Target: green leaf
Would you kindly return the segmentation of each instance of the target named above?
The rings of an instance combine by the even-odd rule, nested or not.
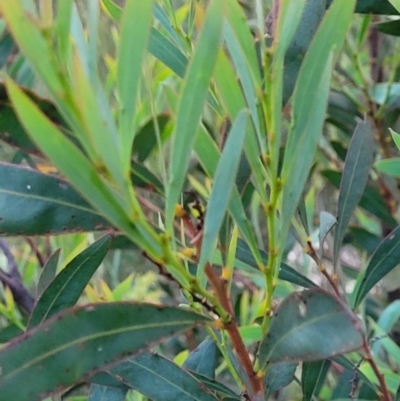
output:
[[[71,187],[69,183],[58,177],[44,174],[28,168],[10,164],[0,163],[0,232],[4,235],[43,235],[51,233],[62,233],[78,231],[89,231],[104,230],[112,226],[100,215]]]
[[[88,401],[124,401],[127,393],[127,389],[116,388],[98,385],[93,383],[90,388],[89,396]]]
[[[192,375],[169,360],[157,354],[146,352],[140,356],[118,365],[110,371],[127,385],[154,401],[180,400],[181,401],[214,401],[218,399]]]
[[[389,0],[357,0],[355,12],[357,13],[370,14],[381,14],[394,15],[398,14],[395,8],[390,4]],[[327,3],[328,7],[332,2],[333,0],[328,0]]]
[[[370,232],[362,228],[356,227],[349,227],[350,237],[348,242],[362,250],[366,250],[369,254],[373,254],[381,242],[381,238]]]
[[[311,400],[314,398],[318,399],[319,393],[324,383],[326,376],[331,365],[331,361],[327,360],[320,361],[312,362],[307,362],[303,363],[301,380],[303,396],[303,401]]]
[[[394,36],[400,36],[400,21],[398,20],[393,20],[395,21],[391,21],[380,23],[375,25],[375,28],[379,31],[386,34]]]
[[[37,286],[36,297],[38,298],[42,295],[44,291],[55,277],[59,259],[61,249],[57,249],[50,257],[47,261],[43,267]]]
[[[369,174],[373,159],[373,154],[374,146],[372,131],[372,126],[368,119],[358,123],[347,152],[340,188],[338,205],[337,218],[338,223],[335,229],[334,245],[333,252],[333,264],[336,266],[340,248],[348,225],[352,215],[364,192],[368,180]]]
[[[32,401],[51,393],[65,389],[102,367],[134,353],[181,331],[189,329],[199,323],[205,323],[208,319],[195,313],[177,308],[127,302],[128,303],[94,304],[70,309],[19,337],[0,351],[0,364],[2,371],[0,386],[0,399],[7,400]],[[29,383],[29,386],[22,386],[21,383]]]
[[[381,194],[374,187],[367,185],[359,203],[360,207],[383,220],[385,223],[391,227],[398,225],[396,221],[391,214]],[[341,178],[342,174],[339,172],[329,170],[325,170],[320,173],[329,180],[329,182],[337,188],[341,187],[340,186]]]
[[[179,48],[172,43],[172,42],[156,29],[152,28],[148,47],[148,51],[155,57],[174,72],[180,77],[184,77],[188,62],[187,57],[183,54]]]
[[[352,18],[355,0],[336,0],[326,13],[317,31],[302,63],[293,96],[292,107],[292,120],[285,149],[284,158],[281,175],[283,183],[282,206],[282,224],[281,231],[282,241],[286,238],[288,226],[296,209],[312,164],[324,121],[329,91],[329,83],[334,53],[338,52],[345,37],[346,32]],[[312,109],[312,114],[308,111]]]
[[[389,159],[379,160],[374,163],[374,167],[380,172],[396,178],[400,178],[400,159],[398,156],[397,158],[393,158]]]
[[[320,215],[319,236],[319,251],[320,257],[322,256],[324,243],[327,236],[332,229],[337,223],[337,221],[335,217],[329,213],[321,210]]]
[[[136,134],[133,144],[133,155],[136,156],[139,162],[144,162],[148,157],[153,150],[157,145],[157,128],[162,136],[163,132],[170,120],[170,116],[166,114],[161,114],[156,117],[156,119],[152,118],[143,125]]]
[[[211,379],[196,372],[190,372],[193,376],[208,388],[212,391],[223,395],[225,401],[227,396],[228,397],[232,400],[236,400],[241,401],[241,399],[240,395],[235,394],[232,390],[223,384],[217,381]]]
[[[305,55],[321,21],[325,13],[326,4],[326,0],[307,0],[303,6],[303,10],[295,16],[294,24],[299,23],[285,55],[284,66],[283,93],[283,103],[285,104],[292,94],[299,72],[302,63]],[[282,35],[286,36],[286,31],[282,31]],[[293,18],[286,21],[290,24]],[[291,25],[289,29],[293,29],[293,25]],[[294,3],[290,1],[287,3]]]
[[[39,299],[31,315],[28,327],[31,328],[41,323],[55,314],[69,307],[75,305],[84,289],[94,273],[102,262],[108,251],[111,241],[111,237],[107,234],[98,240],[78,255],[62,270],[45,290]]]
[[[320,289],[313,289],[289,295],[280,305],[271,319],[269,331],[260,344],[260,365],[265,367],[267,364],[288,361],[304,361],[308,362],[320,360],[353,351],[361,347],[363,343],[363,333],[360,322],[347,305],[334,296]]]
[[[264,385],[265,395],[266,399],[275,392],[289,385],[294,379],[295,372],[298,364],[297,362],[282,362],[271,366],[268,370],[266,375],[264,379]]]
[[[363,299],[373,287],[377,283],[387,274],[398,265],[400,258],[400,226],[399,226],[389,234],[381,243],[372,256],[367,268],[363,279],[359,287],[355,297],[354,307],[357,307]]]
[[[392,136],[393,140],[395,143],[398,149],[400,150],[400,134],[397,133],[390,128],[389,129],[389,130]]]
[[[126,203],[120,199],[120,192],[116,193],[114,188],[108,186],[94,166],[69,140],[65,138],[55,125],[46,118],[34,104],[11,80],[7,80],[7,88],[11,99],[19,117],[27,130],[41,149],[52,161],[57,168],[70,179],[71,183],[82,193],[84,193],[86,197],[95,208],[105,215],[112,224],[125,232],[134,242],[138,244],[152,256],[157,258],[160,253],[158,242],[154,237],[150,240],[148,234],[144,233],[139,221],[134,225],[129,219],[125,211]]]
[[[206,339],[202,341],[198,347],[189,354],[182,366],[184,368],[193,371],[211,379],[215,379],[216,360],[218,349],[216,344],[209,336]]]
[[[316,287],[316,284],[314,283],[306,277],[296,271],[296,270],[284,263],[281,264],[278,277],[281,279],[306,288],[312,287]],[[235,258],[255,268],[258,267],[253,255],[248,246],[242,239],[238,239],[236,253]],[[259,250],[264,264],[267,265],[268,259],[268,255],[263,250]]]
[[[168,231],[171,229],[175,205],[179,198],[189,165],[190,155],[208,92],[208,87],[210,82],[220,45],[222,31],[223,11],[223,2],[220,0],[213,0],[209,5],[205,19],[193,56],[186,72],[177,112],[177,118],[172,143],[171,150],[169,178],[169,183],[166,202],[166,226]]]
[[[208,202],[206,215],[204,225],[204,231],[198,268],[198,275],[203,275],[204,267],[208,261],[210,261],[214,252],[220,228],[230,200],[232,191],[234,186],[246,131],[247,112],[241,112],[238,116],[233,124],[216,169],[211,194]]]
[[[121,23],[121,34],[119,51],[117,63],[117,84],[120,104],[119,125],[120,136],[124,162],[130,164],[131,148],[134,136],[133,123],[136,107],[136,100],[138,91],[140,86],[143,64],[142,60],[145,54],[150,33],[153,7],[154,0],[149,0],[144,2],[140,0],[128,0],[124,7]]]

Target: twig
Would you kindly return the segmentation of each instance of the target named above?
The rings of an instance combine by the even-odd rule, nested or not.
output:
[[[42,255],[34,241],[29,237],[25,237],[26,242],[27,241],[31,248],[34,253],[35,253],[36,257],[38,260],[41,267],[44,267],[46,261],[44,256]]]
[[[22,278],[18,270],[18,267],[16,262],[7,243],[2,239],[0,239],[0,248],[3,252],[6,257],[8,264],[9,269],[9,273],[5,272],[4,270],[0,269],[0,280],[4,286],[9,287],[11,291],[16,304],[20,307],[29,315],[33,310],[35,302],[32,296],[24,286],[22,282]]]
[[[340,292],[336,282],[335,281],[330,275],[327,271],[322,262],[319,258],[310,240],[307,240],[307,244],[308,248],[307,254],[314,260],[322,274],[325,276],[335,292],[338,297],[341,298]]]
[[[384,401],[392,401],[392,399],[389,391],[387,387],[385,379],[383,375],[379,370],[379,369],[374,360],[372,357],[369,346],[365,338],[364,340],[363,347],[365,354],[364,358],[370,365],[373,371],[379,382],[381,393],[381,400]]]

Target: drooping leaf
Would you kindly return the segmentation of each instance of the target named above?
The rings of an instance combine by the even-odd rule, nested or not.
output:
[[[0,382],[0,399],[9,400],[32,401],[51,393],[62,390],[83,379],[87,375],[98,370],[102,367],[134,353],[178,332],[188,329],[199,323],[205,323],[208,319],[198,314],[177,308],[127,302],[128,303],[96,304],[73,308],[58,315],[16,339],[0,351],[0,365],[2,369],[2,376]],[[51,372],[51,374],[38,374],[38,372]],[[22,386],[21,383],[29,383],[29,386]]]
[[[313,289],[289,295],[280,305],[271,319],[270,327],[268,332],[261,342],[259,358],[262,367],[268,364],[287,361],[303,361],[308,362],[320,360],[353,351],[361,347],[363,343],[363,334],[360,322],[348,306],[336,297],[320,289]]]
[[[373,143],[372,126],[368,119],[358,123],[347,152],[340,188],[338,205],[337,218],[338,223],[335,229],[333,256],[333,264],[336,266],[340,248],[348,225],[352,215],[364,192],[368,178],[373,159]]]
[[[202,113],[208,92],[208,88],[211,78],[219,49],[222,31],[223,13],[223,2],[219,0],[215,0],[210,3],[208,8],[203,26],[192,58],[187,69],[181,94],[177,112],[177,116],[171,149],[169,179],[169,183],[166,202],[166,226],[168,231],[171,228],[175,205],[178,200],[186,176],[190,158],[190,153],[193,149],[195,136]]]
[[[64,233],[68,232],[105,230],[112,227],[103,217],[93,210],[89,204],[63,179],[56,176],[47,175],[25,167],[0,162],[0,234],[5,235],[43,235],[51,233]]]
[[[278,277],[281,279],[306,288],[315,287],[317,285],[307,278],[285,263],[281,263]],[[236,255],[235,257],[239,260],[257,269],[257,264],[248,246],[242,239],[238,239],[237,246]],[[261,250],[259,250],[264,264],[266,265],[268,260],[268,254]]]
[[[91,384],[88,401],[124,401],[127,393],[126,389],[103,386],[95,384]]]
[[[41,323],[55,314],[69,307],[75,305],[84,289],[104,258],[107,252],[111,242],[111,237],[107,235],[101,238],[91,245],[77,256],[62,270],[45,290],[39,299],[32,313],[29,323],[29,328],[33,327]]]
[[[217,346],[213,340],[208,336],[195,350],[191,351],[189,355],[182,366],[184,368],[198,373],[211,379],[215,379],[216,359],[218,350]]]
[[[369,254],[373,254],[379,245],[381,240],[378,236],[362,228],[356,227],[349,227],[349,231],[350,235],[349,242],[354,245],[358,247],[359,249],[366,250]]]
[[[266,400],[271,395],[277,391],[289,385],[293,381],[295,372],[298,364],[297,362],[282,362],[271,366],[268,370],[266,375],[264,379],[264,388]]]
[[[129,386],[147,397],[155,401],[171,401],[175,400],[190,401],[214,401],[218,399],[212,392],[193,376],[185,370],[167,359],[157,354],[147,352],[128,361],[118,365],[111,370],[112,374]]]
[[[202,275],[205,264],[210,260],[217,244],[216,243],[221,225],[229,203],[235,182],[236,174],[239,164],[243,144],[245,137],[245,132],[247,115],[243,111],[234,122],[225,145],[215,172],[213,187],[208,203],[204,226],[204,231],[198,269],[198,275]]]
[[[37,285],[36,297],[39,298],[54,278],[56,273],[60,253],[61,249],[57,249],[50,257],[46,262],[44,266]]]
[[[378,283],[382,278],[398,265],[400,256],[400,226],[399,226],[383,239],[383,240],[372,256],[365,272],[365,274],[356,294],[355,299],[354,306],[357,307],[374,285]]]
[[[327,374],[331,364],[331,361],[327,360],[323,360],[321,361],[311,362],[307,362],[303,363],[301,380],[303,396],[303,401],[313,400],[313,397],[318,398],[321,389],[324,383]]]
[[[381,194],[373,187],[368,184],[359,202],[360,207],[364,209],[383,220],[386,224],[392,227],[396,226],[396,221],[391,214]],[[341,187],[340,186],[342,173],[330,170],[323,170],[321,173],[329,182],[337,188]]]

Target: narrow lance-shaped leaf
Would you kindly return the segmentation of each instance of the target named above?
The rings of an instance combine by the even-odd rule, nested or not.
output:
[[[56,273],[57,268],[61,249],[57,249],[50,257],[47,261],[44,266],[37,285],[36,297],[39,298],[54,278]]]
[[[364,275],[355,297],[354,307],[357,307],[363,299],[373,287],[376,284],[387,274],[399,264],[400,256],[400,226],[399,226],[389,234],[381,243],[372,256]]]
[[[208,7],[207,13],[205,19],[195,50],[193,57],[186,72],[184,83],[177,112],[177,119],[173,136],[171,151],[171,162],[169,174],[169,182],[166,203],[166,227],[168,231],[171,229],[175,205],[178,200],[186,175],[195,136],[206,99],[209,85],[219,49],[222,29],[223,9],[223,2],[220,0],[213,0]]]
[[[70,181],[80,192],[85,194],[90,203],[100,211],[115,226],[123,230],[134,242],[138,244],[151,255],[157,258],[160,253],[159,247],[154,239],[149,240],[138,223],[134,226],[125,213],[124,204],[116,193],[104,182],[95,168],[86,158],[40,111],[33,103],[11,80],[7,80],[7,87],[10,97],[22,123],[43,152],[51,159],[53,163]]]
[[[64,390],[100,368],[127,356],[160,341],[166,336],[170,336],[193,327],[199,323],[206,323],[208,319],[192,312],[172,307],[164,307],[147,304],[130,303],[95,304],[70,309],[12,341],[9,345],[0,351],[0,364],[2,371],[0,382],[0,399],[5,400],[32,401],[41,399],[49,394]],[[26,387],[20,383],[29,383]]]
[[[321,360],[323,361],[309,362],[303,363],[302,370],[302,375],[301,379],[303,395],[303,401],[313,400],[313,396],[314,397],[318,398],[319,393],[325,380],[327,374],[331,364],[331,360]]]
[[[220,228],[226,211],[228,206],[235,180],[246,132],[246,124],[247,114],[244,110],[234,122],[223,150],[215,173],[212,191],[209,200],[204,225],[204,231],[198,269],[198,275],[201,276],[205,265],[210,260],[215,249]]]
[[[148,352],[121,364],[112,369],[111,372],[124,383],[128,385],[148,398],[157,401],[173,400],[192,401],[216,401],[217,397],[205,386],[187,371],[165,358],[159,355]]]
[[[136,99],[138,90],[140,86],[140,81],[143,65],[142,61],[146,50],[150,32],[154,0],[149,0],[145,1],[139,0],[128,0],[124,7],[121,25],[121,32],[120,45],[117,64],[117,83],[120,105],[119,125],[122,156],[125,169],[128,169],[130,164],[131,148],[134,134],[133,123],[136,106]]]
[[[281,240],[283,241],[287,234],[287,230],[301,195],[312,164],[325,117],[327,103],[329,91],[329,84],[333,58],[341,46],[352,17],[355,0],[336,0],[326,13],[307,52],[301,67],[293,96],[292,113],[292,122],[287,141],[282,169],[282,179],[284,185],[282,199],[282,214]]]
[[[358,123],[346,155],[345,164],[341,182],[339,197],[337,219],[338,223],[335,229],[333,260],[334,266],[336,266],[340,248],[345,234],[346,229],[350,221],[351,217],[363,194],[366,186],[373,159],[373,145],[372,126],[368,119]]]
[[[286,361],[316,361],[353,351],[361,347],[363,343],[363,334],[361,323],[349,307],[336,297],[320,289],[313,289],[297,293],[292,293],[282,302],[271,319],[270,328],[268,332],[261,342],[259,358],[261,366],[265,368],[268,364]]]
[[[28,327],[33,327],[54,315],[62,310],[75,305],[88,282],[103,260],[107,252],[111,242],[111,237],[107,234],[98,240],[78,255],[61,271],[47,288],[39,299],[31,316]]]

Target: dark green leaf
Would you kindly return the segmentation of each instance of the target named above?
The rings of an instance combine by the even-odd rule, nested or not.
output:
[[[370,14],[380,14],[395,15],[399,13],[397,11],[388,0],[357,0],[355,12],[357,13]],[[333,0],[327,0],[327,7],[331,4]]]
[[[59,257],[61,249],[58,249],[52,254],[45,264],[41,273],[37,287],[36,296],[38,299],[50,283],[55,277],[58,264]]]
[[[138,161],[142,163],[145,161],[151,152],[157,145],[157,128],[161,136],[170,119],[169,115],[163,114],[157,116],[156,122],[154,119],[150,119],[147,123],[143,125],[135,136],[133,144],[133,155],[136,156]]]
[[[116,366],[111,371],[120,380],[153,401],[191,401],[195,400],[202,401],[214,401],[218,399],[215,396],[192,375],[169,360],[157,354],[147,352],[139,356]]]
[[[400,226],[399,226],[389,234],[381,243],[372,256],[367,268],[363,279],[359,287],[355,298],[355,302],[354,306],[357,307],[373,286],[377,283],[387,274],[398,265],[400,258]]]
[[[149,52],[168,67],[179,76],[182,77],[184,76],[188,62],[187,58],[172,42],[156,29],[152,28],[148,47]]]
[[[371,186],[367,185],[359,203],[360,207],[383,220],[387,224],[391,227],[396,226],[396,221],[391,214],[384,200],[380,194],[376,189]],[[342,174],[340,172],[329,170],[325,170],[320,173],[329,180],[329,182],[337,188],[339,188]]]
[[[265,395],[266,399],[275,392],[287,386],[293,381],[295,372],[298,364],[297,362],[283,362],[270,366],[264,379],[264,385]]]
[[[359,249],[366,250],[369,254],[373,254],[379,245],[381,241],[379,237],[362,228],[356,227],[349,227],[350,236],[349,237],[349,241],[353,245],[357,246]]]
[[[375,28],[381,32],[387,34],[395,36],[400,36],[400,20],[393,20],[395,21],[390,21],[382,23],[375,25]]]
[[[350,135],[353,133],[356,126],[356,122],[355,117],[362,118],[362,116],[359,112],[357,105],[347,96],[343,93],[334,91],[331,91],[328,101],[328,112],[327,121],[331,123],[340,129],[347,134]]]
[[[345,369],[341,374],[337,383],[334,389],[333,388],[332,400],[346,400],[346,399],[350,400],[349,394],[351,393],[353,383],[354,381],[354,385],[357,385],[359,379],[355,372],[351,370]],[[358,396],[357,399],[358,401]]]
[[[241,400],[240,396],[236,394],[230,389],[223,384],[200,374],[195,372],[190,372],[191,374],[207,387],[211,390],[220,394],[227,396],[232,399]],[[225,396],[223,400],[226,400]]]
[[[330,294],[317,288],[299,293],[292,293],[279,306],[275,314],[271,319],[269,331],[262,341],[260,348],[260,363],[264,368],[267,364],[286,361],[315,361],[356,350],[363,345],[363,335],[360,322],[351,310],[342,301]]]
[[[321,361],[311,362],[307,362],[303,363],[301,380],[303,396],[303,401],[311,400],[315,398],[317,399],[331,364],[331,361],[327,360],[323,360]]]
[[[0,42],[0,68],[4,68],[3,67],[6,63],[11,53],[11,52],[15,47],[14,41],[12,37],[9,32],[5,31],[2,36]]]
[[[94,211],[68,183],[59,177],[43,174],[31,169],[5,163],[0,163],[0,235],[44,235],[52,233],[61,233],[79,231],[87,231],[104,230],[110,227],[109,223],[101,216]]]
[[[155,305],[126,302],[127,303],[96,304],[73,308],[49,320],[16,339],[0,351],[0,364],[2,371],[0,386],[0,399],[5,400],[31,401],[41,399],[47,394],[62,390],[83,379],[87,375],[106,365],[132,354],[178,332],[192,328],[196,323],[207,322],[207,318],[189,311],[171,307],[163,307]],[[47,372],[52,374],[38,374],[38,372]],[[30,383],[22,386],[21,383]]]
[[[183,368],[196,372],[211,379],[215,379],[216,360],[218,348],[214,341],[208,336],[196,349],[191,352],[183,364]]]
[[[95,384],[91,384],[90,391],[88,401],[124,401],[128,390],[125,389],[110,387],[103,386]]]
[[[131,175],[132,185],[143,188],[151,188],[156,190],[157,192],[162,193],[165,191],[161,182],[147,167],[142,164],[135,162],[131,163]]]
[[[43,294],[39,299],[32,313],[29,323],[29,327],[34,327],[55,314],[69,307],[75,305],[88,282],[103,260],[107,252],[111,242],[111,237],[107,235],[101,238],[86,249],[77,256],[62,270],[45,290]]]
[[[18,327],[13,324],[10,325],[0,330],[0,343],[6,343],[10,341],[14,338],[18,336],[23,334],[25,332],[20,328]]]
[[[333,264],[336,265],[341,245],[348,225],[352,215],[364,192],[367,182],[373,159],[373,141],[372,126],[368,119],[358,123],[347,152],[345,163],[340,186],[337,217],[337,225],[335,229],[333,256]]]
[[[326,4],[326,0],[307,0],[300,22],[285,56],[284,70],[283,103],[286,103],[293,91],[302,62],[306,52],[325,13]]]
[[[285,263],[281,263],[279,274],[279,278],[297,285],[308,288],[313,287],[317,286],[310,280]],[[248,246],[242,239],[238,239],[236,253],[236,258],[252,267],[257,268],[257,264]],[[260,250],[260,253],[264,264],[267,264],[268,256],[264,251]]]

